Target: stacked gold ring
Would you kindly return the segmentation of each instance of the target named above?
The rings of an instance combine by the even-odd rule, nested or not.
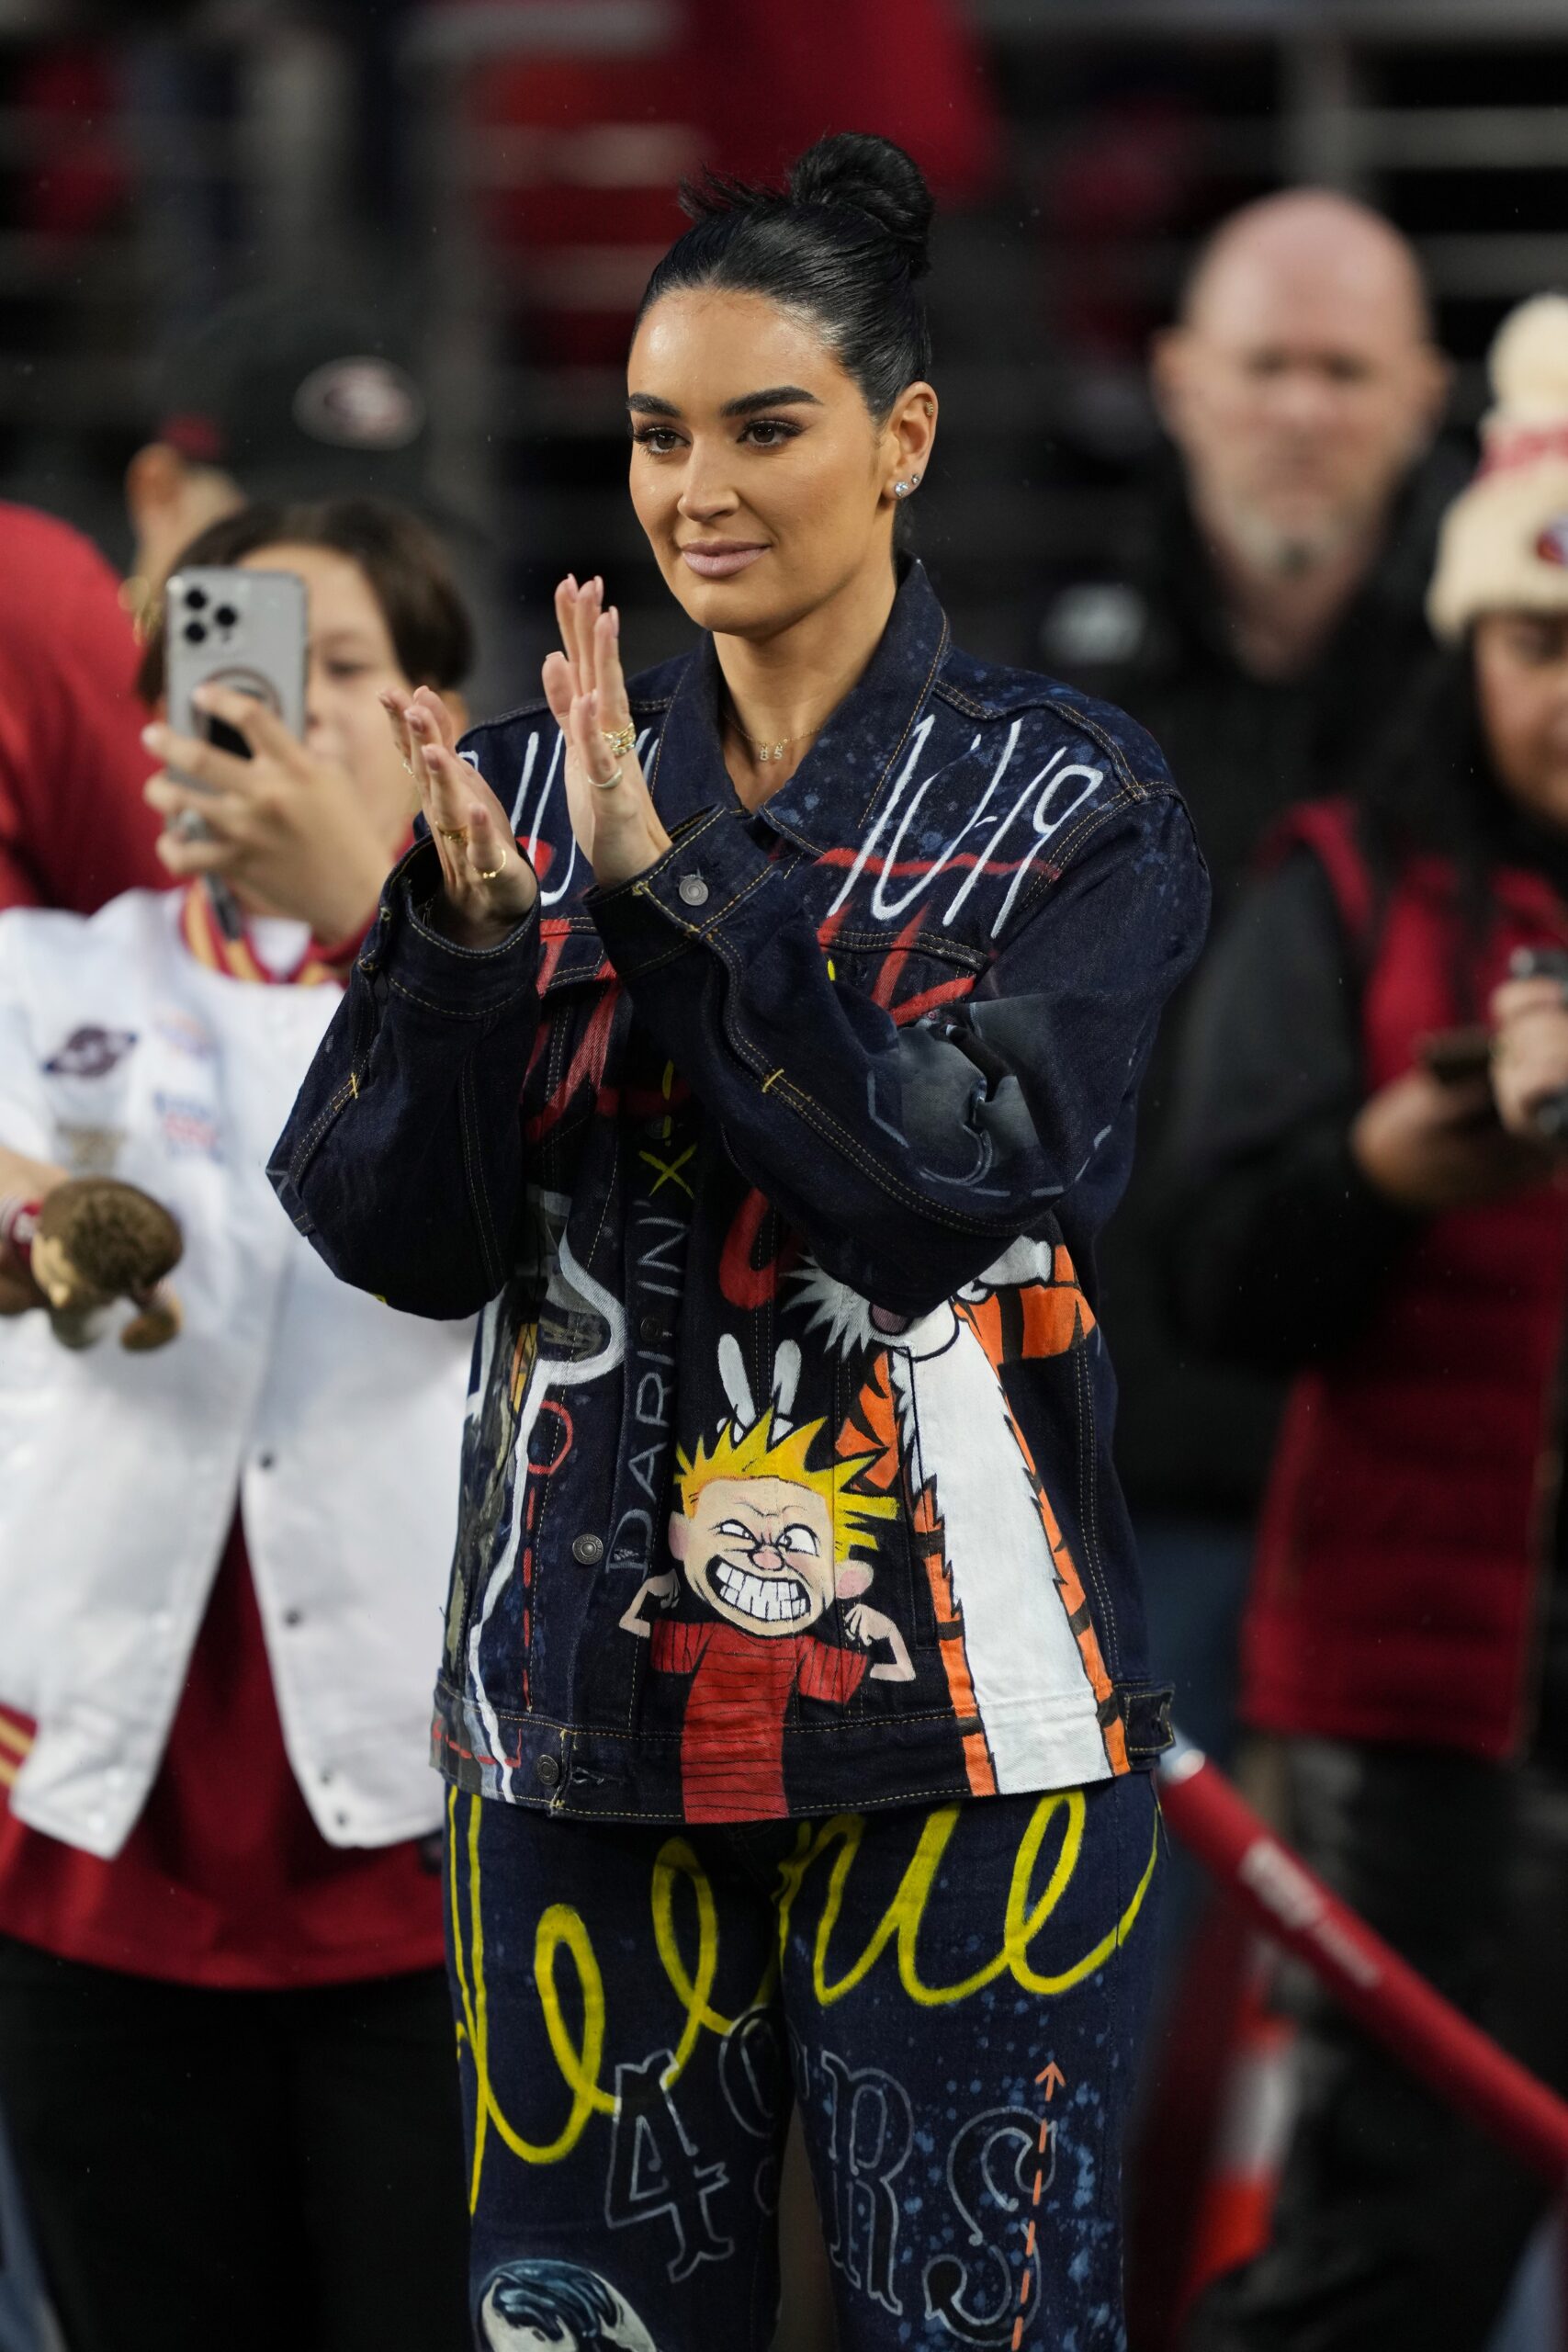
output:
[[[637,731],[635,723],[629,721],[623,726],[613,729],[601,729],[600,733],[615,756],[623,760],[635,751]]]

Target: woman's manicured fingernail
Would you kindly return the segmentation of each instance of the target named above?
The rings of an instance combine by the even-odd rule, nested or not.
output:
[[[147,749],[156,752],[161,749],[165,739],[165,731],[160,724],[153,722],[143,728],[141,732],[141,741]]]
[[[423,709],[411,704],[405,715],[407,724],[412,731],[423,734],[426,731],[428,724],[426,715]]]

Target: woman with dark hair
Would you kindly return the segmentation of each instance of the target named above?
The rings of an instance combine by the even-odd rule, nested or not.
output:
[[[1373,760],[1361,796],[1300,808],[1198,986],[1168,1181],[1165,1248],[1180,1318],[1196,1344],[1294,1377],[1266,1498],[1242,1658],[1246,1718],[1283,1742],[1290,1832],[1310,1861],[1423,1972],[1550,2082],[1568,2086],[1559,1954],[1568,1928],[1568,1577],[1561,1471],[1568,1294],[1568,1204],[1539,1129],[1506,1130],[1493,1097],[1493,998],[1524,1012],[1562,986],[1508,979],[1517,957],[1568,948],[1568,301],[1529,303],[1501,331],[1482,471],[1447,514],[1428,609],[1445,645]],[[1213,2290],[1190,2336],[1205,2352],[1356,2352],[1483,2346],[1547,2190],[1304,1990],[1296,2131],[1266,2252]]]
[[[469,2111],[475,2320],[487,2344],[510,2345],[499,2280],[571,2269],[662,2350],[768,2343],[778,2288],[773,2214],[791,2096],[798,2099],[835,2268],[842,2344],[1120,2342],[1118,2147],[1149,1967],[1156,1815],[1147,1769],[1168,1736],[1109,1449],[1114,1385],[1094,1309],[1093,1238],[1125,1182],[1137,1082],[1164,997],[1194,958],[1207,910],[1202,866],[1155,747],[1113,710],[957,652],[921,567],[896,553],[896,521],[931,465],[938,409],[919,290],[931,204],[916,166],[885,141],[825,140],[776,191],[708,183],[647,290],[628,363],[632,502],[671,592],[703,631],[696,651],[626,684],[601,581],[563,582],[542,699],[470,738],[463,754],[431,697],[394,698],[430,831],[391,878],[351,988],[276,1156],[288,1208],[342,1276],[424,1314],[483,1308],[434,1736],[449,1794],[450,1957]]]
[[[440,557],[412,519],[357,501],[248,509],[201,534],[184,560],[297,572],[308,589],[306,729],[300,740],[247,695],[209,694],[206,707],[247,739],[250,759],[149,728],[147,744],[206,789],[154,776],[146,797],[169,819],[198,809],[208,832],[159,837],[175,889],[125,892],[91,918],[25,909],[0,915],[0,2103],[54,2309],[73,2352],[183,2352],[200,2346],[455,2348],[467,2334],[459,2116],[444,1973],[438,1794],[426,1770],[427,1645],[453,1515],[471,1326],[427,1324],[335,1285],[283,1217],[263,1175],[264,1153],[329,1021],[380,878],[411,833],[412,794],[378,696],[421,688],[459,718],[468,624]],[[162,633],[150,642],[143,685],[154,706],[162,692]]]

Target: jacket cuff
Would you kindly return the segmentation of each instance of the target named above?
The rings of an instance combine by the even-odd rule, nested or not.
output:
[[[427,911],[442,883],[435,844],[424,838],[411,849],[388,878],[375,922],[356,962],[366,975],[383,973],[394,989],[434,1012],[470,1021],[500,1011],[535,985],[539,962],[540,910],[538,897],[524,920],[502,940],[486,948],[467,947],[444,936],[428,920]]]
[[[715,934],[773,872],[773,862],[730,810],[716,808],[704,812],[682,829],[665,854],[643,874],[607,890],[590,890],[586,901],[606,951],[622,978],[630,979],[688,951]]]

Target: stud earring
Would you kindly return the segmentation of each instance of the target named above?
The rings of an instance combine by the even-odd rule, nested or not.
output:
[[[897,497],[903,498],[908,494],[911,487],[910,481],[898,481],[894,483],[894,492]]]

